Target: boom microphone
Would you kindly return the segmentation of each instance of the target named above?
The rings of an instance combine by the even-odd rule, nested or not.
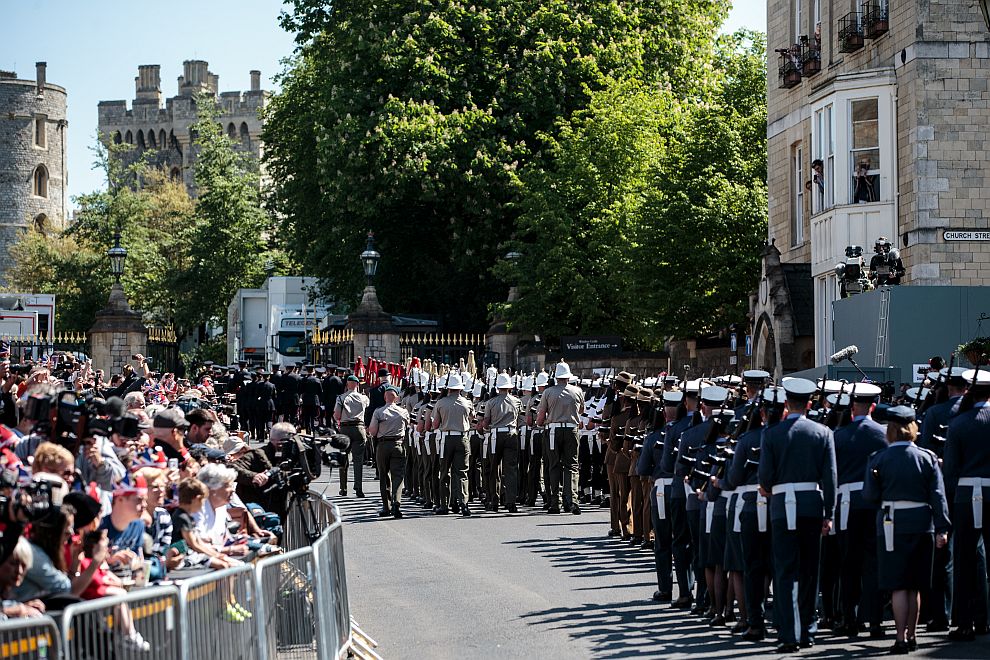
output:
[[[850,345],[832,355],[830,359],[833,364],[837,364],[856,355],[858,352],[858,347],[854,345]]]

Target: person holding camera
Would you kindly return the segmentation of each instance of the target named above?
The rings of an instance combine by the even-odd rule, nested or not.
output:
[[[400,508],[402,487],[407,457],[404,441],[410,419],[408,411],[397,403],[399,396],[399,390],[390,384],[384,391],[385,405],[377,409],[372,415],[368,430],[371,436],[376,439],[376,461],[380,478],[380,490],[382,501],[382,507],[378,514],[380,518],[392,515],[396,519],[403,518]]]

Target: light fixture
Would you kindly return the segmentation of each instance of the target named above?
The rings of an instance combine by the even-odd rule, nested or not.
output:
[[[127,250],[120,245],[120,234],[119,230],[114,235],[114,246],[108,250],[107,254],[110,260],[111,268],[111,272],[115,278],[115,282],[119,283],[124,271],[124,265],[127,254]]]
[[[374,236],[373,232],[369,232],[367,238],[367,245],[365,251],[361,253],[360,257],[366,278],[368,286],[371,286],[371,283],[376,273],[378,264],[381,257],[380,253],[374,249]]]

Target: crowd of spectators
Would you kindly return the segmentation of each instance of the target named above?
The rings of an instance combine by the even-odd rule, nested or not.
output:
[[[73,602],[117,595],[153,583],[172,582],[280,551],[281,520],[265,511],[278,510],[278,494],[266,489],[285,429],[275,431],[276,440],[261,448],[251,448],[241,432],[229,431],[208,370],[191,380],[177,379],[174,374],[153,374],[149,361],[140,355],[108,380],[87,361],[67,353],[34,362],[12,364],[7,346],[0,345],[0,572],[1,619],[56,614]],[[130,650],[149,651],[149,645],[135,629],[129,611],[121,605],[114,620]],[[230,622],[244,622],[252,614],[230,595],[224,617]]]

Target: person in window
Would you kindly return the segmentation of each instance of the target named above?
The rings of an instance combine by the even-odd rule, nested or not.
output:
[[[867,203],[877,201],[873,184],[876,175],[869,175],[869,161],[862,161],[857,164],[854,185],[854,203]]]
[[[824,195],[825,190],[824,169],[824,165],[822,159],[816,159],[812,161],[812,170],[813,174],[812,179],[812,184],[817,190],[819,194]]]

